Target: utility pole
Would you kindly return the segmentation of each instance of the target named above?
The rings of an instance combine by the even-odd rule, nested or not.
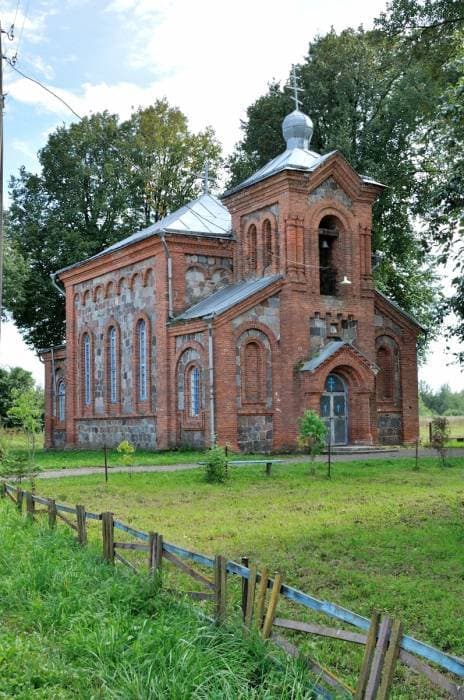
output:
[[[3,174],[4,154],[3,131],[4,94],[3,93],[3,53],[2,40],[4,31],[0,23],[0,341],[1,335],[3,308],[3,275],[4,253],[4,223],[3,219],[4,215],[3,208]]]

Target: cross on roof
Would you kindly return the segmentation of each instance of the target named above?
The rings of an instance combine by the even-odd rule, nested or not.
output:
[[[303,88],[298,86],[298,77],[297,77],[295,65],[293,65],[291,75],[291,82],[286,87],[293,90],[293,97],[295,104],[295,108],[298,112],[300,106],[302,103],[298,97],[298,92],[304,92]]]

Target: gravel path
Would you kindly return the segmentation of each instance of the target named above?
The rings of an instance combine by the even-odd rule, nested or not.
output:
[[[384,450],[376,452],[356,452],[345,454],[336,454],[331,457],[334,462],[342,462],[358,460],[367,461],[379,459],[394,459],[415,456],[415,449],[405,448],[390,450]],[[105,473],[103,467],[83,467],[65,469],[47,470],[41,471],[38,478],[45,479],[82,476]],[[171,472],[195,469],[199,468],[198,463],[181,463],[170,465],[138,465],[132,467],[132,473]],[[283,459],[288,463],[309,462],[308,456],[297,456],[284,458],[276,455],[275,460]],[[449,457],[464,457],[464,448],[450,448]],[[419,457],[436,456],[436,451],[426,448],[420,448]],[[116,466],[108,468],[111,473],[119,473],[127,472],[131,470],[124,466]],[[316,462],[327,462],[327,455],[321,455],[316,458]]]

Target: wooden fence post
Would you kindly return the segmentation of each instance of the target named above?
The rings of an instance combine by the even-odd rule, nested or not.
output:
[[[402,625],[400,621],[394,620],[392,625],[388,649],[385,656],[385,660],[383,669],[381,685],[377,696],[377,700],[387,700],[392,685],[396,662],[398,658],[400,649],[400,645],[402,634]]]
[[[272,462],[266,462],[266,475],[269,476],[271,475]]]
[[[373,656],[372,663],[366,689],[363,700],[375,700],[380,686],[382,670],[390,636],[392,627],[392,621],[390,617],[385,616],[380,625],[377,642]]]
[[[377,611],[373,611],[372,613],[370,626],[368,632],[367,641],[364,653],[362,664],[355,695],[354,696],[355,700],[363,700],[368,681],[374,653],[375,650],[380,619],[380,615]]]
[[[264,622],[262,632],[262,638],[267,640],[270,636],[274,620],[282,581],[282,575],[277,573],[275,576],[269,602],[268,608]]]
[[[56,523],[57,513],[56,503],[54,499],[48,499],[48,519],[49,527],[50,529],[54,529],[56,527]]]
[[[249,572],[248,591],[245,619],[245,626],[250,627],[252,623],[255,596],[257,575],[257,565],[252,565]]]
[[[16,492],[16,498],[17,508],[20,514],[21,512],[22,514],[23,506],[23,499],[24,493],[21,489],[17,489]]]
[[[33,498],[33,494],[29,492],[26,492],[26,511],[28,519],[32,520],[34,519],[35,503]]]
[[[85,506],[81,505],[76,505],[77,529],[77,539],[79,544],[83,546],[87,545],[87,536],[86,519],[86,515]]]
[[[215,615],[216,621],[219,625],[225,621],[226,613],[226,560],[224,556],[216,554],[214,562],[215,601]]]
[[[1,482],[0,487],[0,496],[1,498],[5,498],[6,494],[6,486],[5,482]]]
[[[244,620],[245,622],[248,593],[248,579],[242,576],[241,581],[241,606],[243,622]],[[248,568],[249,564],[249,557],[241,557],[241,562],[242,566]]]
[[[149,572],[153,575],[161,571],[162,560],[163,542],[163,536],[157,533],[151,532],[149,534],[149,543],[148,564]]]
[[[258,591],[257,599],[256,612],[256,621],[259,630],[262,626],[264,617],[264,612],[268,582],[269,578],[267,568],[263,568],[263,569],[260,575],[260,583]]]
[[[109,512],[105,512],[101,514],[102,526],[103,554],[103,559],[109,563],[114,563],[114,530],[113,513]]]

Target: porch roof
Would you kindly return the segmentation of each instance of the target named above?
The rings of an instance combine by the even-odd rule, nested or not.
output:
[[[313,372],[317,369],[330,358],[346,347],[348,348],[362,359],[369,367],[374,374],[378,373],[379,369],[376,364],[350,342],[342,340],[332,340],[323,347],[317,355],[303,364],[300,371],[306,371]]]

